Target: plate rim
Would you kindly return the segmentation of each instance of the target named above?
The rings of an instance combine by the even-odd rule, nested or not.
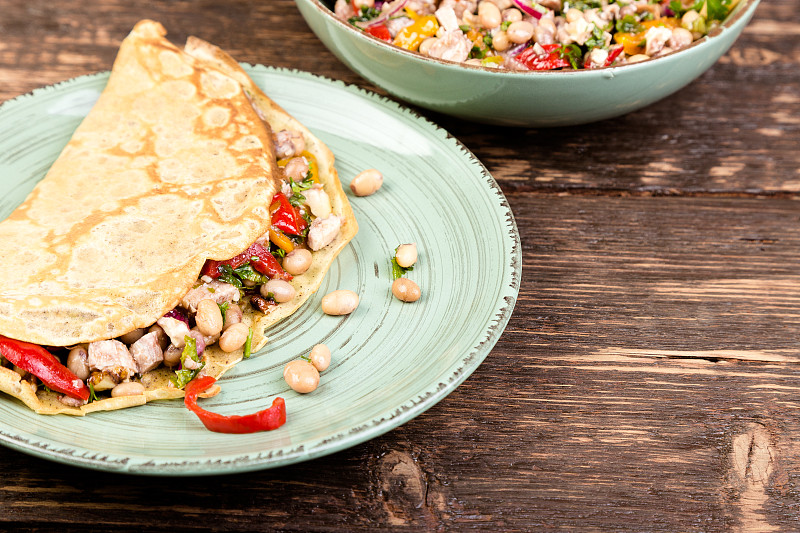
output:
[[[146,460],[146,454],[128,456],[108,454],[98,450],[87,450],[90,454],[75,455],[77,450],[65,443],[47,442],[7,432],[0,421],[0,445],[40,458],[72,466],[108,472],[161,477],[223,475],[275,468],[314,459],[344,450],[382,435],[415,418],[435,405],[459,386],[476,370],[492,350],[504,331],[513,313],[520,288],[522,272],[521,242],[518,227],[509,203],[497,182],[482,162],[455,136],[417,111],[366,88],[303,70],[241,62],[248,74],[274,74],[313,81],[349,92],[412,118],[415,130],[421,125],[447,142],[452,142],[469,164],[478,166],[476,170],[497,200],[498,214],[505,219],[503,239],[510,239],[507,263],[510,281],[501,287],[494,314],[482,331],[482,340],[467,351],[447,370],[454,370],[446,382],[431,383],[413,397],[379,415],[326,437],[312,448],[306,449],[303,443],[288,447],[268,450],[256,450],[246,456],[223,455],[179,462],[161,458]],[[41,87],[0,103],[0,113],[24,104],[41,94],[47,94],[79,82],[93,81],[108,77],[111,72],[106,70],[74,77]]]

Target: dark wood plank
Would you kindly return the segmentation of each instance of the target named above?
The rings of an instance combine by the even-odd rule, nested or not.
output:
[[[796,524],[794,479],[800,460],[797,450],[800,366],[792,341],[800,336],[798,316],[800,240],[782,230],[797,220],[796,202],[776,199],[556,198],[527,194],[511,198],[523,236],[523,283],[518,310],[495,350],[469,380],[434,408],[391,433],[329,457],[275,470],[215,478],[157,480],[80,471],[0,449],[5,481],[0,488],[0,525],[55,525],[79,528],[86,523],[132,531],[129,515],[149,528],[285,531],[344,531],[380,529],[529,531],[547,527],[616,530],[703,531],[791,529]],[[722,217],[729,222],[723,227],[711,223]]]

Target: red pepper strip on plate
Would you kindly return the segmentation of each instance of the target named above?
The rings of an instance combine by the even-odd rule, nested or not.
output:
[[[41,346],[0,336],[0,355],[7,359],[13,364],[37,377],[48,387],[53,390],[81,400],[88,401],[90,392],[84,382],[59,362],[57,358]]]
[[[366,28],[365,32],[384,41],[388,42],[392,42],[392,37],[389,30],[386,25],[382,24]]]
[[[206,275],[212,278],[217,278],[221,273],[218,267],[222,265],[228,265],[234,269],[238,268],[246,263],[250,262],[254,269],[271,278],[271,279],[278,278],[288,281],[292,279],[292,276],[284,271],[279,263],[266,247],[254,242],[248,249],[234,257],[226,261],[207,260],[201,271],[201,275]]]
[[[299,214],[294,206],[292,206],[287,197],[281,193],[276,193],[273,198],[270,210],[272,214],[271,222],[273,226],[282,231],[294,235],[300,235],[305,227],[306,222]]]
[[[273,430],[283,425],[286,421],[285,401],[279,397],[275,398],[271,407],[265,409],[249,415],[237,415],[227,416],[205,410],[197,405],[197,398],[199,394],[208,389],[215,383],[216,379],[210,376],[203,376],[193,380],[186,386],[184,402],[187,408],[194,412],[208,430],[221,433],[249,433]]]
[[[548,44],[544,45],[539,45],[528,47],[514,58],[531,70],[539,71],[544,70],[551,70],[559,68],[570,67],[570,62],[560,54],[561,45],[555,44]],[[544,52],[537,52],[537,47],[541,47]]]

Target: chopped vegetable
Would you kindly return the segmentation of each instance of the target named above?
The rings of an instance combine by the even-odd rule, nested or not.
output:
[[[391,260],[392,266],[392,276],[394,280],[402,277],[408,272],[413,270],[414,268],[413,266],[407,267],[403,267],[398,264],[396,257],[393,256]]]
[[[175,371],[175,376],[171,376],[170,379],[177,388],[182,389],[197,376],[200,371],[205,366],[205,362],[201,362],[197,353],[196,340],[188,335],[184,339],[186,343],[181,356],[181,369]],[[195,369],[189,369],[185,368],[187,357],[200,365]]]
[[[4,358],[23,370],[29,372],[35,376],[51,389],[71,397],[85,401],[89,400],[90,392],[84,382],[58,361],[56,357],[39,345],[16,340],[0,335],[0,352]]]
[[[250,327],[247,338],[244,345],[243,354],[243,358],[246,359],[251,356],[252,347],[253,329]]]
[[[537,44],[527,48],[516,56],[516,60],[531,70],[537,71],[558,69],[571,66],[570,61],[562,55],[562,45],[556,44],[539,45]]]
[[[199,394],[212,387],[217,380],[210,376],[204,376],[195,379],[186,386],[184,402],[187,408],[193,411],[208,430],[221,433],[239,434],[273,430],[278,428],[286,422],[286,411],[284,399],[279,397],[274,399],[271,407],[248,415],[237,415],[227,416],[205,410],[197,405],[197,398]]]

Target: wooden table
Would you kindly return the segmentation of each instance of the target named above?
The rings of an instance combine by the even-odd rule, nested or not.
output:
[[[764,0],[742,37],[717,65],[685,89],[659,103],[622,118],[580,127],[518,130],[472,124],[426,111],[421,112],[457,137],[482,160],[502,186],[517,219],[523,246],[523,279],[516,310],[502,338],[484,363],[461,387],[429,411],[389,434],[328,457],[274,470],[210,478],[158,479],[99,473],[55,464],[0,447],[0,529],[96,529],[320,531],[386,530],[413,531],[527,531],[543,529],[662,531],[773,531],[800,529],[800,203],[800,1]],[[0,101],[67,78],[110,68],[120,41],[141,17],[162,21],[176,43],[193,33],[219,45],[243,61],[301,69],[375,89],[340,63],[317,41],[289,0],[245,1],[1,0],[0,5]]]

